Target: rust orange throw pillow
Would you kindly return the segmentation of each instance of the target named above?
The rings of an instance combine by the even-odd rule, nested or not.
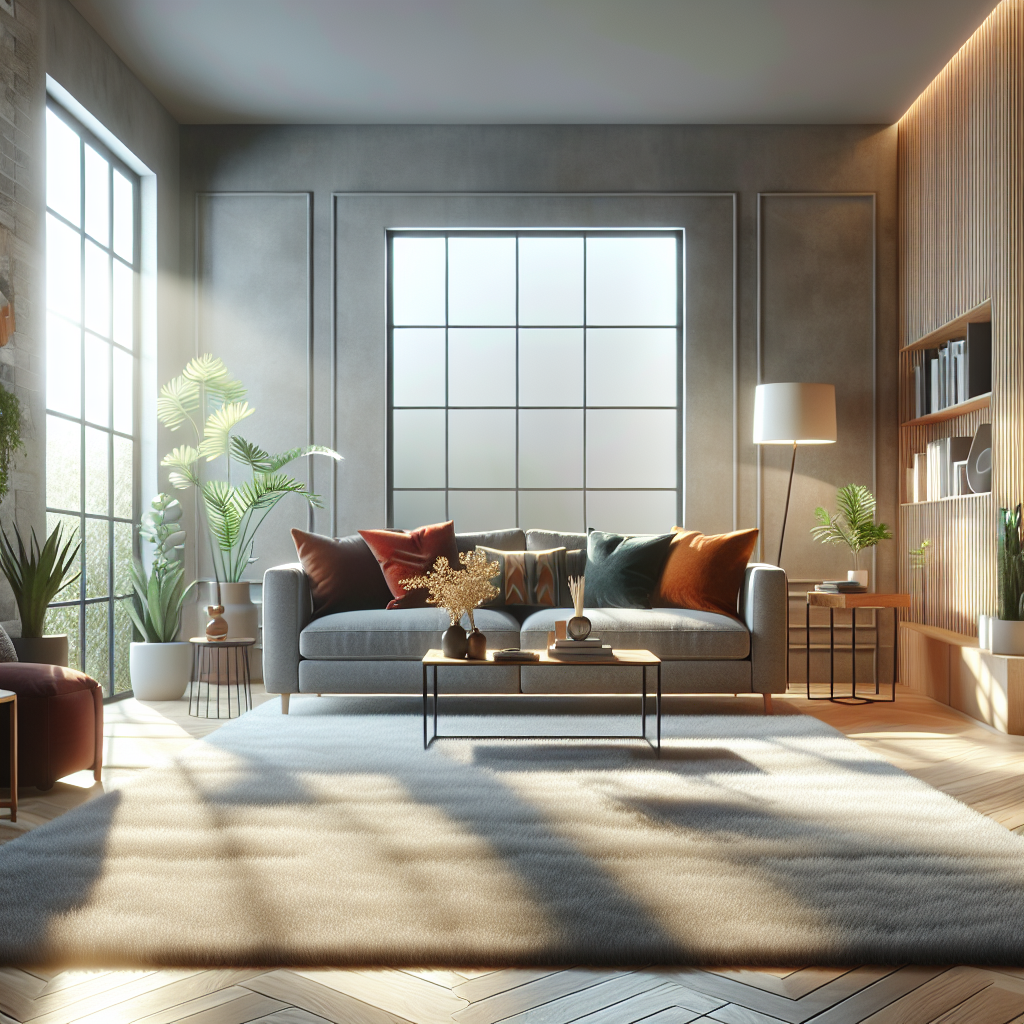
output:
[[[714,612],[737,617],[738,598],[746,567],[758,536],[758,529],[747,529],[719,535],[708,535],[675,527],[669,553],[653,603],[653,607],[676,607]]]
[[[393,597],[386,608],[391,609],[425,607],[428,592],[425,588],[407,591],[401,586],[400,580],[428,573],[439,556],[445,556],[453,567],[460,567],[453,521],[418,528],[414,531],[384,530],[363,530],[359,531],[379,563]]]
[[[392,595],[373,554],[363,539],[357,535],[335,539],[292,528],[291,533],[299,559],[310,581],[314,618],[336,612],[366,609],[380,609],[386,606]]]

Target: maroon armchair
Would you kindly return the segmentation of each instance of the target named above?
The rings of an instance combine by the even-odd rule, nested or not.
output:
[[[97,782],[101,777],[103,738],[103,715],[102,690],[94,679],[76,670],[39,663],[0,663],[0,688],[17,694],[18,720],[18,787],[35,786],[43,790],[51,788],[56,780],[79,770],[91,769]],[[0,785],[9,785],[9,730],[7,726],[7,706],[0,706]]]

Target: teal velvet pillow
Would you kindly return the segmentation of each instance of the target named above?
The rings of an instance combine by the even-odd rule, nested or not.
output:
[[[585,577],[585,606],[590,607],[633,608],[649,608],[668,556],[673,534],[629,537],[617,534],[592,531],[588,537]]]

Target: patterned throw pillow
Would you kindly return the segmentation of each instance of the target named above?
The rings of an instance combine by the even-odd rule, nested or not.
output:
[[[499,595],[487,606],[516,605],[560,607],[562,594],[568,588],[565,582],[566,548],[560,548],[538,551],[503,551],[478,545],[477,550],[483,552],[489,560],[498,562],[501,568],[498,576],[490,581],[499,589]]]
[[[15,649],[10,637],[4,628],[0,625],[0,663],[13,662],[18,662],[18,657]]]

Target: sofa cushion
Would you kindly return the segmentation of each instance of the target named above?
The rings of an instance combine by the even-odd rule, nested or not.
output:
[[[459,552],[466,552],[474,550],[478,545],[504,551],[521,551],[526,549],[526,535],[521,529],[513,528],[499,531],[470,533],[456,533],[456,541]]]
[[[336,539],[306,532],[293,528],[291,534],[303,569],[309,578],[314,617],[340,611],[380,608],[385,608],[392,596],[377,560],[363,538],[357,534]]]
[[[536,529],[526,530],[526,550],[543,550],[558,547],[564,547],[568,550],[585,550],[587,546],[587,533],[565,533]]]
[[[710,612],[681,609],[637,609],[587,608],[585,613],[592,623],[592,635],[599,637],[614,648],[648,650],[663,659],[745,659],[750,653],[749,632],[742,623],[731,617]],[[547,644],[547,632],[555,630],[555,621],[568,619],[572,614],[572,608],[539,610],[527,618],[522,625],[520,645],[524,648],[543,649]]]
[[[426,607],[417,609],[367,610],[345,612],[324,616],[311,622],[299,635],[299,652],[303,658],[323,660],[366,659],[420,659],[429,649],[441,647],[441,634],[449,625],[449,616],[442,608]],[[499,609],[480,608],[474,611],[475,624],[487,637],[488,650],[520,646],[519,622],[511,615]]]
[[[587,607],[648,608],[665,564],[673,535],[629,536],[592,530],[588,537],[585,577],[585,602]]]
[[[654,607],[679,607],[737,616],[739,590],[743,583],[747,564],[758,537],[758,529],[748,529],[717,535],[709,535],[674,527],[674,536],[653,602]]]
[[[498,590],[498,595],[491,601],[487,603],[487,607],[500,607],[504,605],[557,606],[561,604],[560,595],[567,590],[565,567],[565,548],[557,548],[541,551],[504,551],[481,546],[476,549],[483,552],[489,560],[497,562],[499,566],[498,575],[490,580]]]
[[[404,590],[401,580],[424,575],[430,571],[438,557],[446,557],[450,565],[456,568],[460,565],[452,520],[446,522],[422,527],[412,531],[390,530],[359,530],[360,536],[364,539],[379,563],[393,598],[387,606],[388,610],[426,607],[428,593],[426,589]]]

